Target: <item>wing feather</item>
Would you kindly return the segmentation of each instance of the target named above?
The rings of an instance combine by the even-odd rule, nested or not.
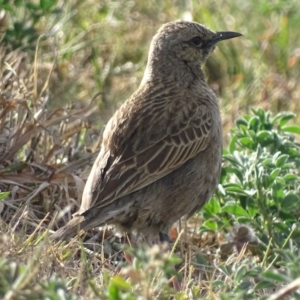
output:
[[[103,163],[101,155],[108,151],[101,151],[93,169],[97,169],[97,164],[102,167],[102,171],[91,172],[90,184],[87,188],[91,192],[83,194],[89,195],[90,199],[83,199],[87,204],[82,204],[85,210],[88,206],[99,207],[103,207],[110,204],[118,198],[129,194],[144,187],[165,176],[182,165],[198,153],[206,149],[211,131],[212,125],[212,116],[206,105],[196,105],[193,103],[188,107],[180,111],[168,111],[164,106],[168,101],[163,102],[158,102],[153,106],[160,109],[155,111],[156,116],[151,116],[151,106],[144,105],[140,111],[133,112],[130,121],[123,120],[124,131],[120,139],[114,138],[114,128],[110,128],[112,136],[107,137],[113,140],[112,142],[106,142],[106,145],[112,145],[109,158],[105,157],[107,164]],[[113,120],[111,123],[118,127],[118,120]],[[124,136],[129,129],[126,140]],[[132,122],[129,125],[125,122]]]

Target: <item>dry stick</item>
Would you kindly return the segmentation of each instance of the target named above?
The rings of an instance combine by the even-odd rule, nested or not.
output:
[[[287,296],[289,295],[296,290],[300,288],[300,277],[291,282],[286,286],[281,289],[266,300],[278,300],[283,299]]]

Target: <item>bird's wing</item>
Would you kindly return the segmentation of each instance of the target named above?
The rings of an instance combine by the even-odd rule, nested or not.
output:
[[[112,127],[111,145],[108,150],[102,149],[95,163],[88,182],[83,201],[81,211],[91,207],[102,207],[110,204],[116,199],[129,194],[146,186],[159,179],[178,168],[191,158],[201,151],[205,150],[208,144],[212,127],[212,116],[210,111],[205,104],[190,103],[181,108],[179,104],[177,108],[174,102],[173,109],[169,111],[158,101],[148,101],[149,105],[145,104],[142,107],[131,113],[129,118],[125,121],[123,120],[121,125],[116,122],[116,126],[122,126],[118,138],[112,136],[118,132]],[[121,117],[115,115],[116,120]]]

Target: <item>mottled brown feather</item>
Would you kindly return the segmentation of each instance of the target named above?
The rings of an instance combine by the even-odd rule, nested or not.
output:
[[[241,34],[230,32],[216,33],[195,22],[178,21],[168,23],[162,26],[151,42],[147,66],[143,79],[138,89],[115,113],[105,128],[100,152],[94,164],[84,190],[81,207],[76,217],[53,235],[52,240],[68,238],[80,229],[87,229],[106,224],[114,224],[128,232],[135,230],[145,235],[150,235],[160,232],[166,235],[171,224],[184,215],[190,216],[196,209],[200,209],[212,194],[218,182],[221,170],[222,126],[218,101],[206,82],[201,66],[213,50],[218,41],[239,36]],[[196,36],[200,43],[193,43]]]
[[[93,207],[99,207],[106,206],[118,198],[133,192],[151,183],[168,174],[173,170],[179,167],[199,152],[205,150],[207,143],[205,142],[209,136],[211,128],[211,115],[206,106],[200,105],[197,110],[185,111],[181,114],[181,118],[174,119],[173,126],[166,131],[166,125],[159,126],[149,137],[150,143],[144,143],[137,145],[127,145],[122,152],[122,145],[117,144],[123,140],[117,139],[114,148],[117,153],[111,152],[108,161],[112,157],[118,158],[109,166],[105,166],[106,169],[96,163],[97,169],[101,169],[106,172],[102,175],[103,181],[96,181],[93,197],[94,198]],[[130,133],[140,135],[142,129],[149,126],[147,118],[139,118],[139,131]],[[134,117],[142,112],[137,111],[126,120],[129,123],[135,122]],[[145,111],[145,107],[143,107],[143,114],[153,114],[152,106],[147,106],[150,111]],[[160,116],[161,121],[168,122],[170,116]],[[103,163],[103,159],[101,157],[98,162]],[[166,110],[162,109],[160,115]],[[100,177],[95,173],[95,177]],[[125,130],[124,134],[128,136]]]

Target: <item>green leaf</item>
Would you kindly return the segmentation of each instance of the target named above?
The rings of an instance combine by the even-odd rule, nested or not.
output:
[[[119,291],[115,285],[111,284],[110,284],[108,288],[108,299],[111,300],[121,300],[121,298],[119,294]]]
[[[125,291],[127,291],[131,289],[131,285],[127,282],[120,276],[115,276],[112,280],[112,284],[116,286],[117,288],[118,286],[118,289]]]
[[[257,205],[254,206],[253,204],[252,207],[250,202],[250,205],[247,206],[247,210],[250,216],[253,217],[254,217],[259,214],[259,208],[258,210]]]
[[[218,267],[219,270],[225,274],[225,275],[230,277],[232,274],[232,267],[229,265],[219,264]]]
[[[224,281],[220,280],[214,280],[213,282],[212,280],[212,285],[213,287],[217,287],[220,288],[221,286],[221,288],[225,286],[226,285]]]
[[[213,215],[219,213],[221,209],[219,201],[215,198],[210,199],[205,206],[206,211],[208,211]]]
[[[239,266],[236,272],[235,276],[235,280],[238,282],[240,282],[243,278],[246,272],[247,272],[247,268],[246,265],[242,264],[243,265]]]
[[[244,190],[241,185],[233,183],[226,183],[228,184],[224,184],[223,186],[225,190],[225,191],[236,192],[244,194]]]
[[[244,138],[240,138],[239,141],[242,145],[250,149],[253,149],[254,148],[254,144],[253,140],[247,137],[242,137]]]
[[[273,184],[272,187],[272,195],[275,201],[277,202],[282,200],[284,196],[283,187],[283,185],[278,181],[278,177]]]
[[[249,214],[240,206],[236,204],[227,204],[221,208],[222,212],[226,212],[231,213],[236,216],[240,216],[249,217]]]
[[[260,180],[264,188],[269,188],[269,187],[271,183],[274,179],[275,178],[271,178],[270,175],[263,174],[262,176],[258,178],[258,182],[260,178]]]
[[[285,126],[281,128],[282,131],[287,132],[298,134],[300,134],[300,126],[296,125],[291,125],[289,126]]]
[[[286,182],[289,182],[294,181],[298,179],[298,176],[294,174],[288,173],[290,174],[287,174],[283,177]]]
[[[249,124],[249,129],[251,129],[255,131],[256,132],[259,126],[259,118],[255,116],[251,118],[250,117]]]
[[[290,112],[286,112],[284,116],[283,115],[279,123],[279,127],[280,127],[284,126],[287,122],[295,117],[295,114]]]
[[[263,130],[259,132],[258,132],[256,136],[256,138],[257,142],[261,144],[261,145],[265,147],[273,143],[274,143],[275,139],[274,140],[274,135],[271,131]]]
[[[271,288],[275,287],[275,284],[271,282],[266,280],[264,280],[260,281],[257,285],[256,283],[255,290],[258,290],[267,288]]]
[[[263,130],[261,131],[259,131],[256,135],[257,138],[261,141],[272,139],[273,139],[273,133],[271,131]]]
[[[279,273],[275,271],[265,271],[261,276],[266,279],[278,282],[284,283],[289,281],[289,278],[284,275]]]
[[[236,122],[236,126],[239,127],[243,125],[247,127],[248,127],[248,122],[244,119],[238,119]]]
[[[223,184],[219,184],[218,186],[218,190],[219,192],[222,196],[226,196],[226,192],[222,185]]]
[[[258,116],[262,124],[263,123],[264,123],[266,119],[266,112],[261,108],[256,109],[258,110],[253,109],[251,110],[255,113],[254,114]]]
[[[250,129],[248,130],[248,134],[252,140],[253,142],[256,136],[256,132],[254,130]]]
[[[299,207],[300,199],[300,197],[298,195],[291,193],[287,195],[286,195],[281,202],[281,206],[282,210],[287,211],[288,211],[295,208]]]
[[[252,282],[251,282],[247,280],[242,282],[234,289],[234,293],[236,293],[240,291],[244,291],[248,290],[249,291],[252,287],[253,286]]]
[[[275,116],[272,120],[271,122],[274,124],[278,121],[279,121],[279,126],[283,126],[285,124],[290,120],[295,117],[295,114],[290,112],[282,112],[275,115]]]
[[[273,167],[274,165],[272,158],[267,158],[265,159],[260,163],[264,166]]]
[[[218,230],[218,226],[216,222],[208,220],[204,222],[201,227],[205,227],[207,229],[215,231]]]
[[[223,158],[224,161],[227,161],[236,166],[236,165],[241,166],[243,166],[242,162],[240,162],[240,161],[236,156],[232,155],[224,155]],[[236,152],[237,151],[233,152],[236,153]]]
[[[291,148],[291,147],[289,148],[284,150],[284,152],[290,156],[291,157],[298,157],[299,153],[297,149],[295,148]]]
[[[2,3],[0,3],[1,8],[6,11],[13,12],[13,7],[11,5],[7,5]]]
[[[276,163],[275,161],[277,167],[280,167],[285,164],[289,157],[287,156],[289,155],[284,154],[282,155],[281,155],[277,158]]]
[[[7,197],[10,193],[11,192],[6,191],[8,192],[0,192],[0,200],[1,200]]]
[[[225,168],[227,174],[235,174],[239,180],[242,185],[243,181],[243,174],[238,168],[234,167],[224,167],[224,170]]]
[[[232,153],[236,150],[236,146],[237,136],[235,136],[237,135],[233,136],[231,140],[230,139],[229,148],[229,152]]]
[[[246,273],[245,276],[248,276],[256,279],[263,271],[263,268],[259,266],[255,266]]]
[[[255,193],[255,191],[253,190],[245,190],[241,185],[233,183],[229,183],[227,184],[223,184],[223,188],[225,189],[226,193],[232,192],[237,193],[243,195],[250,196],[250,197],[254,195]]]
[[[47,12],[51,8],[56,5],[57,1],[58,0],[40,0],[40,6],[43,10]]]
[[[275,180],[279,173],[280,173],[281,169],[282,168],[276,168],[271,172],[270,177],[270,178],[272,181]]]
[[[41,7],[36,4],[31,2],[30,2],[26,4],[26,7],[31,10],[36,11],[38,11],[40,8]]]
[[[242,131],[241,136],[245,135],[248,131],[248,126],[242,124],[239,126]]]

